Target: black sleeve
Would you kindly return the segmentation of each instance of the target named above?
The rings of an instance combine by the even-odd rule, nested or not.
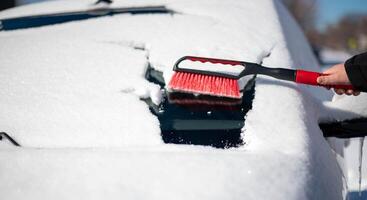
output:
[[[367,52],[355,56],[349,59],[345,62],[345,68],[349,79],[353,86],[357,89],[364,92],[367,92]]]

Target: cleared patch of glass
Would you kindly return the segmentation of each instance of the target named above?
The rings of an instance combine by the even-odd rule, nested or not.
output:
[[[246,85],[243,91],[243,99],[234,99],[201,95],[195,95],[187,93],[171,92],[164,91],[163,100],[160,105],[156,105],[149,99],[143,99],[149,106],[151,112],[159,119],[162,139],[165,143],[184,144],[201,145],[210,146],[218,148],[228,148],[241,146],[244,143],[241,136],[241,130],[245,122],[245,115],[252,107],[252,103],[254,96],[255,77]],[[145,78],[149,81],[159,85],[164,89],[164,80],[161,72],[148,67]]]

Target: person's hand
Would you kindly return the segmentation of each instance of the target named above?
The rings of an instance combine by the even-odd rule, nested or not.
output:
[[[343,63],[335,65],[323,72],[324,76],[320,76],[317,80],[318,84],[326,86],[331,85],[346,85],[351,84],[348,77]],[[360,91],[354,90],[334,89],[335,92],[340,95],[344,94],[348,95],[352,95],[356,96],[360,94]]]

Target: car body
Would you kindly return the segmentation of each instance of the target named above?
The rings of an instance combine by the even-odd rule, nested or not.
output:
[[[89,0],[60,0],[24,6],[0,12],[0,20],[24,16],[70,12],[77,12],[98,7],[126,7],[163,6],[174,12],[167,13],[134,15],[130,14],[115,15],[34,28],[0,32],[0,94],[0,129],[20,144],[21,148],[1,143],[0,158],[0,194],[8,199],[207,199],[340,199],[345,196],[346,186],[334,152],[324,138],[318,124],[320,120],[352,118],[366,113],[355,110],[346,117],[331,105],[332,92],[321,88],[293,84],[257,75],[251,107],[244,117],[244,124],[240,132],[242,144],[223,149],[200,145],[181,145],[165,143],[161,135],[160,122],[142,99],[148,99],[158,106],[162,101],[162,88],[157,84],[147,81],[145,77],[148,65],[163,74],[165,83],[169,80],[174,62],[183,55],[197,55],[255,62],[271,67],[302,68],[319,72],[318,64],[305,38],[293,19],[279,1],[185,1],[181,0],[139,1],[115,1],[109,5],[95,5]],[[367,96],[361,94],[356,104],[361,105]]]

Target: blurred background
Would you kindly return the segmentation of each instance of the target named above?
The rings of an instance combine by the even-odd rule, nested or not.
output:
[[[326,67],[336,63],[341,62],[353,55],[367,50],[367,0],[345,0],[341,1],[325,0],[282,0],[302,28],[321,64]]]
[[[365,51],[367,48],[367,1],[363,0],[333,1],[329,0],[283,0],[300,25],[305,32],[308,38],[313,45],[339,50],[344,50],[353,52],[356,51]]]

